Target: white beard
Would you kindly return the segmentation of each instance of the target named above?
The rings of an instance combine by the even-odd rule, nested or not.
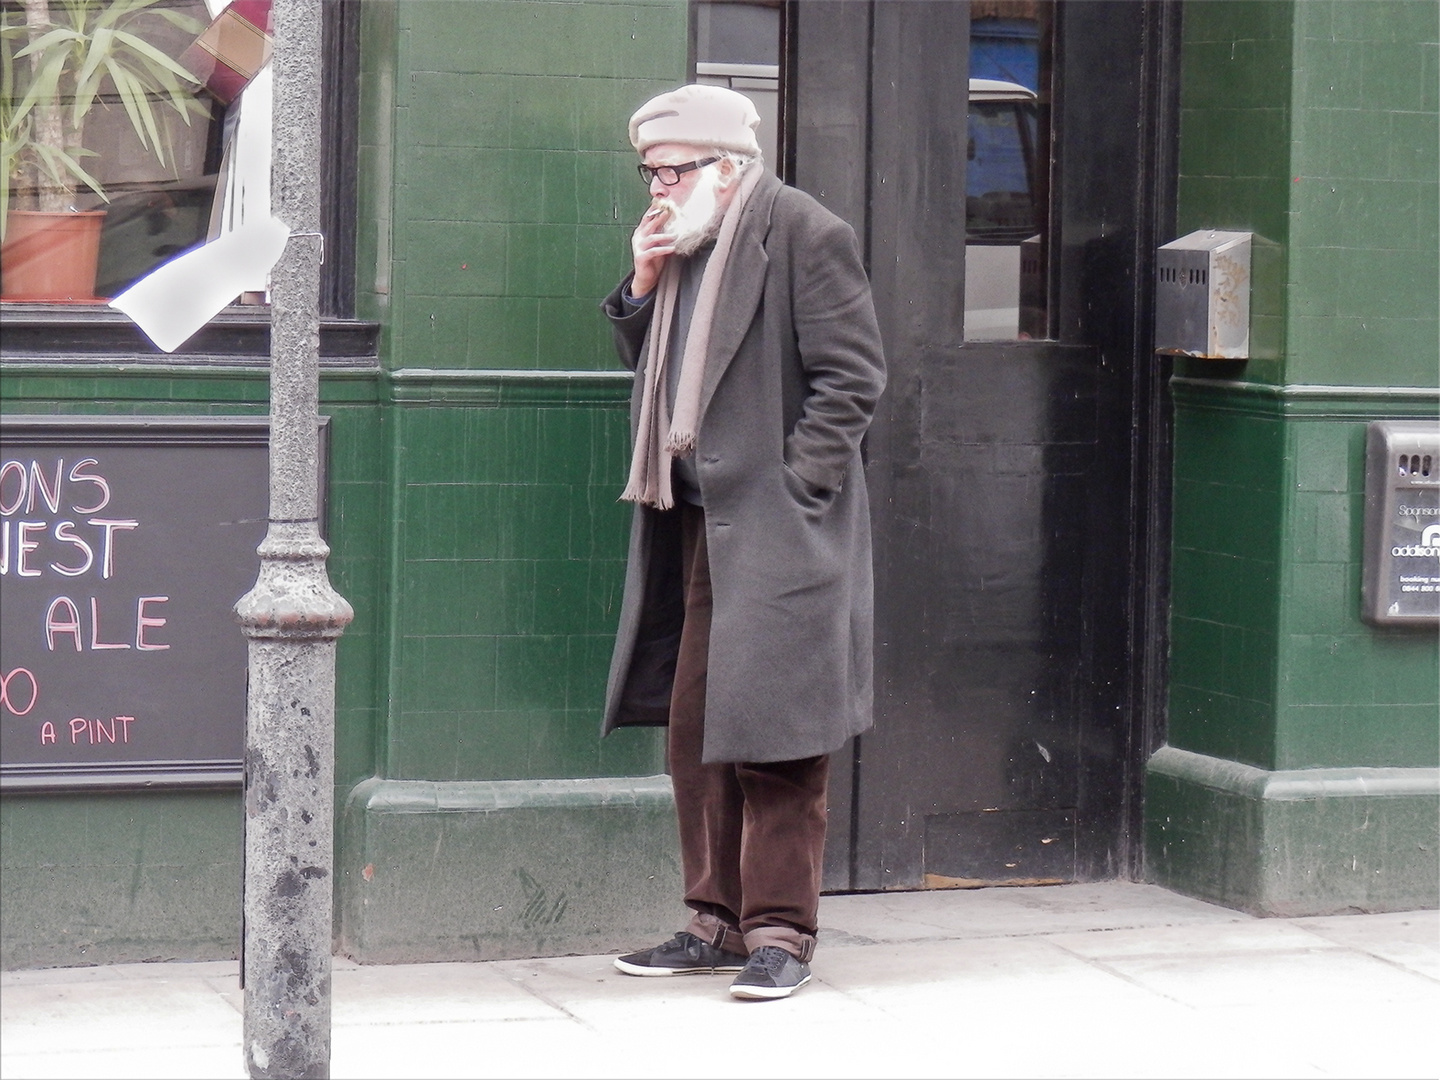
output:
[[[674,246],[676,254],[689,256],[717,237],[724,214],[719,204],[719,195],[722,185],[722,179],[717,170],[706,167],[683,207],[666,198],[660,204],[670,209],[672,217],[666,229],[675,236]]]

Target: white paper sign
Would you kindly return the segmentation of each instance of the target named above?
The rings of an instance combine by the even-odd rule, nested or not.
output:
[[[289,227],[273,216],[248,220],[244,225],[164,264],[111,300],[109,306],[127,314],[162,351],[173,352],[258,279],[263,281],[281,255],[290,233]]]

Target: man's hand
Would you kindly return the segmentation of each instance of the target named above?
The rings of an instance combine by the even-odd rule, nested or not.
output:
[[[666,259],[674,252],[674,235],[663,230],[672,218],[672,209],[667,202],[656,202],[646,212],[632,235],[632,249],[634,261],[634,274],[629,294],[636,299],[648,296],[655,288]]]

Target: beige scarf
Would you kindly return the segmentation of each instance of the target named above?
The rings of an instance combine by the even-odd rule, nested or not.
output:
[[[620,499],[664,509],[674,506],[671,478],[671,459],[690,455],[695,449],[704,371],[718,295],[740,217],[763,171],[758,161],[747,168],[733,200],[725,212],[714,248],[701,280],[686,340],[678,347],[682,358],[673,419],[669,417],[664,373],[677,302],[681,270],[678,258],[668,258],[661,272],[648,342],[640,413],[628,481]]]

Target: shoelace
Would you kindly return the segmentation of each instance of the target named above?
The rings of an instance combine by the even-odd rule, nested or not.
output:
[[[790,957],[788,953],[779,947],[767,946],[759,949],[751,956],[751,960],[758,959],[760,964],[768,975],[776,975],[782,970]]]

